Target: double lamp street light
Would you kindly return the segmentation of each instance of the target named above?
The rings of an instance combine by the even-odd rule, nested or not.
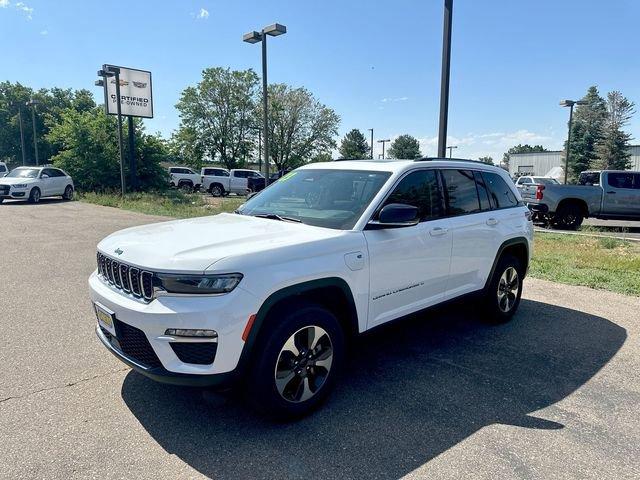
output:
[[[265,186],[269,185],[269,142],[268,123],[267,72],[267,36],[278,36],[287,33],[286,26],[276,23],[263,28],[260,32],[256,31],[252,31],[243,35],[243,41],[252,44],[262,42],[262,74],[263,96],[263,120],[264,166]]]

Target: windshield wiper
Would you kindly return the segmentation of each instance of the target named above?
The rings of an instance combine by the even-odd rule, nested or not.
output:
[[[269,219],[283,221],[288,221],[298,223],[302,223],[302,221],[296,218],[289,217],[285,216],[281,216],[277,214],[273,213],[267,213],[263,214],[258,214],[252,215],[256,217]]]

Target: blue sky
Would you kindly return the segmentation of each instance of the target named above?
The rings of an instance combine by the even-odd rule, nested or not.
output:
[[[242,33],[276,22],[287,25],[288,33],[269,42],[269,80],[307,87],[325,104],[335,109],[342,118],[340,131],[375,128],[375,138],[392,138],[406,132],[420,139],[424,154],[436,154],[443,0],[297,1],[148,0],[99,2],[91,0],[0,0],[0,80],[17,81],[36,88],[56,86],[94,89],[95,71],[105,62],[153,71],[155,119],[145,121],[149,130],[169,136],[180,120],[174,107],[183,88],[197,82],[204,67],[219,66],[260,71],[260,47],[241,42]],[[640,40],[637,33],[640,2],[635,0],[528,0],[455,0],[449,133],[450,143],[460,145],[455,155],[473,158],[489,154],[497,160],[505,149],[516,143],[538,143],[559,150],[566,135],[567,110],[558,106],[559,99],[580,97],[592,83],[604,92],[618,88],[635,103],[640,103]],[[640,144],[640,114],[635,116],[628,130]]]

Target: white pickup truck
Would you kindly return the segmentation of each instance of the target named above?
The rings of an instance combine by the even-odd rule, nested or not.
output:
[[[169,167],[170,182],[170,186],[179,188],[185,190],[197,190],[201,184],[201,176],[188,167]]]
[[[251,191],[258,191],[264,188],[264,178],[260,173],[253,170],[245,169],[237,169],[227,170],[223,168],[213,167],[206,167],[201,169],[201,179],[202,189],[210,193],[215,197],[226,195],[230,193],[235,193],[240,195],[244,195]]]

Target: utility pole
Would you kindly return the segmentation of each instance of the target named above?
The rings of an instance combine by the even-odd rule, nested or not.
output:
[[[371,129],[367,129],[371,132],[370,149],[370,159],[373,159],[374,157],[374,149],[373,145],[374,141],[374,130],[373,128],[369,128]]]
[[[439,125],[438,144],[438,157],[445,158],[448,121],[449,88],[450,78],[451,37],[452,25],[452,20],[453,0],[444,0],[444,16],[443,39],[442,62]]]
[[[381,143],[382,143],[382,159],[385,159],[385,144],[388,142],[390,142],[390,139],[383,139],[376,142]]]
[[[22,117],[20,105],[18,103],[18,110],[19,126],[21,142],[21,146],[22,164],[24,167],[26,164],[26,156],[25,143]]]
[[[130,174],[130,186],[132,191],[135,191],[137,186],[137,169],[135,151],[135,126],[134,121],[132,116],[127,116],[128,124],[128,144],[129,152]]]
[[[33,139],[35,155],[36,166],[40,165],[39,164],[39,157],[37,137],[36,123],[36,119],[35,115],[36,111],[36,107],[40,102],[31,98],[29,102],[26,103],[26,106],[32,107],[32,117],[33,135]]]

